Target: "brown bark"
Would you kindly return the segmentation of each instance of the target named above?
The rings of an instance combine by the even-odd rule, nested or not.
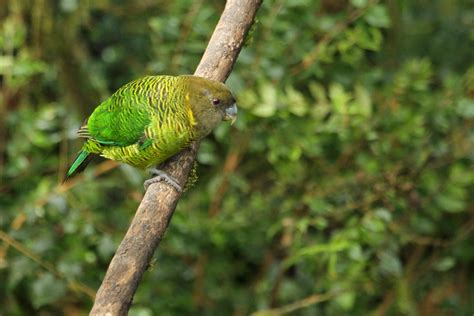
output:
[[[163,237],[181,194],[168,185],[161,183],[156,183],[149,187],[124,238],[118,248],[109,266],[101,286],[98,291],[90,315],[126,315],[130,307],[135,292],[143,274],[146,270],[155,251]],[[240,51],[247,33],[254,20],[255,15],[261,3],[261,0],[228,0],[226,5],[195,74],[207,78],[224,82],[229,75]],[[164,164],[161,168],[176,179],[183,187],[194,163],[196,154],[199,144],[195,144],[190,148],[185,150]]]

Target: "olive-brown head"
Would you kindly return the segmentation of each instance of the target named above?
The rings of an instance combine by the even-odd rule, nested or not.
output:
[[[233,124],[237,117],[237,109],[236,100],[227,86],[220,82],[196,76],[188,75],[183,75],[178,77],[182,79],[186,88],[185,90],[189,98],[190,105],[196,122],[198,137],[203,137],[207,135],[222,121],[231,120]]]

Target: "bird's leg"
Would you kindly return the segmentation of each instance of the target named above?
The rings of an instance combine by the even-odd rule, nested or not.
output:
[[[169,175],[165,172],[156,168],[154,168],[150,170],[152,174],[155,176],[145,181],[144,184],[145,192],[151,184],[159,182],[164,182],[176,189],[178,192],[182,192],[182,188],[181,187],[178,183],[176,179]]]

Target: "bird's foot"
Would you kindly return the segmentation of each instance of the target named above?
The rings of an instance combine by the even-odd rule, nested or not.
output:
[[[169,185],[171,186],[179,192],[183,192],[181,187],[178,183],[177,180],[172,177],[165,172],[161,170],[154,168],[155,169],[151,169],[151,171],[152,175],[156,175],[155,176],[145,181],[144,184],[145,192],[151,184],[159,182],[164,182]]]

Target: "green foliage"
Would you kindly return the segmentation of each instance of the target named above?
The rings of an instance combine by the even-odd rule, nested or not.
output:
[[[245,314],[277,307],[297,315],[470,314],[473,309],[473,266],[474,145],[473,120],[474,114],[473,9],[466,0],[425,2],[356,0],[348,1],[264,1],[256,23],[228,82],[238,97],[241,112],[235,126],[222,125],[200,146],[197,183],[186,192],[135,298],[130,315]],[[125,1],[10,1],[0,8],[0,155],[0,314],[9,315],[88,313],[92,298],[143,194],[142,183],[146,175],[135,169],[99,160],[79,179],[61,187],[62,175],[79,147],[75,134],[83,118],[102,100],[127,81],[148,74],[193,73],[224,3],[188,0],[139,2]]]

